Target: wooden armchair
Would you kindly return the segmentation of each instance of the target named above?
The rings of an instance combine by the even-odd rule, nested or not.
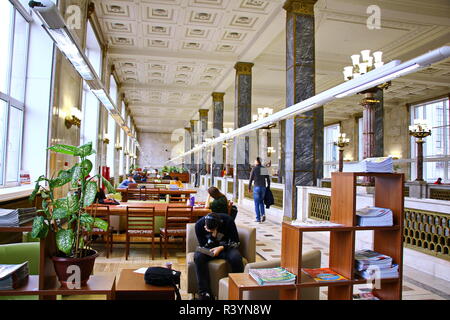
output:
[[[168,206],[166,210],[165,217],[165,227],[160,229],[160,252],[162,252],[163,239],[164,241],[164,258],[167,259],[167,255],[168,243],[170,238],[182,238],[184,244],[185,243],[186,237],[186,225],[192,221],[193,207],[189,206],[172,206]]]
[[[155,217],[155,207],[129,207],[129,205],[126,209],[127,218],[126,223],[126,260],[128,260],[130,245],[130,239],[133,237],[144,237],[151,238],[151,247],[152,261],[154,258],[154,239],[155,231],[154,233]]]

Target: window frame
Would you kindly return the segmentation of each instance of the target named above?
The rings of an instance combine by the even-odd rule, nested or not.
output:
[[[27,81],[28,61],[29,61],[30,31],[32,18],[26,11],[21,4],[16,1],[9,1],[12,8],[11,14],[12,16],[11,22],[12,24],[9,37],[9,42],[10,44],[8,61],[7,92],[0,92],[0,99],[6,103],[6,108],[5,117],[6,123],[2,137],[3,136],[4,151],[2,155],[2,161],[3,165],[0,183],[0,189],[5,188],[19,186],[21,185],[20,178],[20,173],[22,164],[24,125],[26,107],[25,109]],[[27,27],[25,37],[26,42],[25,49],[26,53],[24,69],[25,70],[23,102],[11,96],[12,73],[14,65],[14,46],[16,26],[16,17],[18,13],[25,21]],[[12,107],[21,111],[21,127],[19,131],[19,144],[18,148],[19,152],[17,162],[18,169],[15,181],[7,181],[7,172],[9,165],[7,157],[8,151],[9,130],[10,126],[9,119]]]
[[[336,122],[338,123],[334,123],[324,126],[324,137],[323,156],[324,154],[323,169],[324,173],[323,175],[325,179],[331,178],[331,172],[334,172],[338,170],[339,157],[338,148],[335,144],[333,148],[336,158],[333,162],[333,160],[327,160],[326,157],[327,153],[328,155],[327,147],[333,143],[335,142],[327,140],[328,136],[326,131],[330,128],[337,128],[337,132],[341,133],[341,128],[342,126],[340,122]]]

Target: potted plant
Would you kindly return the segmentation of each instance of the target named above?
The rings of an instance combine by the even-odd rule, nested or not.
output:
[[[92,216],[86,212],[86,208],[93,204],[98,190],[96,179],[101,179],[109,192],[114,192],[112,185],[100,175],[89,177],[93,164],[87,157],[95,153],[92,147],[92,142],[79,147],[67,145],[56,145],[47,149],[51,151],[76,157],[80,160],[68,170],[60,170],[56,177],[48,178],[43,175],[39,177],[29,199],[33,200],[39,192],[42,198],[42,209],[38,211],[39,215],[35,217],[32,228],[31,237],[43,239],[52,236],[49,240],[55,239],[57,253],[52,258],[57,276],[62,286],[66,286],[66,280],[71,275],[67,273],[67,267],[74,265],[79,266],[81,273],[81,285],[85,285],[93,269],[94,263],[98,253],[90,247],[92,239],[85,237],[85,231],[90,231],[95,227],[106,231],[109,227],[106,221]],[[57,188],[61,188],[69,184],[69,190],[65,198],[55,198],[55,192]]]

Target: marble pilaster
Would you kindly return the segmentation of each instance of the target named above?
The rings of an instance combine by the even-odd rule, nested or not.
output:
[[[374,95],[375,100],[379,101],[375,106],[374,141],[374,152],[373,157],[384,157],[384,125],[383,127],[384,120],[384,98],[383,89],[378,88]]]
[[[252,75],[252,71],[253,63],[243,62],[237,62],[235,65],[236,72],[235,83],[235,97],[234,128],[239,128],[251,123],[251,115]],[[249,141],[249,136],[245,135],[234,138],[234,142],[233,177],[234,189],[233,198],[237,199],[238,181],[240,179],[248,179],[251,171],[249,155],[250,148]]]
[[[284,126],[284,161],[285,205],[284,216],[289,219],[295,219],[297,215],[297,185],[314,186],[323,175],[323,106],[299,115],[292,119],[286,119]],[[314,5],[317,0],[287,0],[283,6],[287,13],[286,30],[286,73],[287,77],[286,86],[286,108],[315,95],[315,45],[314,22]]]
[[[191,128],[189,127],[185,127],[184,146],[184,152],[186,152],[190,150],[192,148],[191,143]],[[191,157],[192,156],[188,155],[183,158],[184,163],[183,167],[190,170],[191,162]]]

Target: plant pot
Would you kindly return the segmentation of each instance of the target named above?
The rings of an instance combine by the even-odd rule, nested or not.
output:
[[[81,287],[85,286],[89,278],[92,273],[96,257],[98,256],[98,252],[94,250],[86,250],[88,251],[85,257],[79,258],[73,258],[54,256],[51,258],[53,262],[55,271],[61,286],[67,288],[67,284],[72,282],[73,280],[67,281],[70,276],[75,273],[73,269],[67,272],[69,267],[74,265],[79,267],[80,273]]]

